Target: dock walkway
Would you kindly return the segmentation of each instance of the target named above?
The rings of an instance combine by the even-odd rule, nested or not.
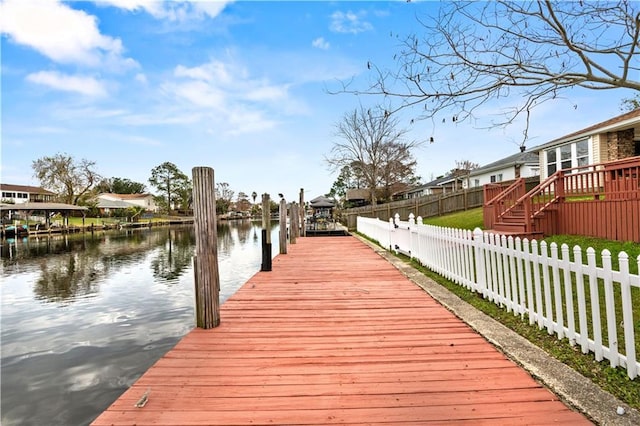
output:
[[[555,396],[372,250],[354,237],[301,238],[273,261],[273,272],[258,272],[232,297],[222,305],[220,327],[210,330],[194,329],[152,367],[110,407],[94,421],[93,425],[155,425],[412,424],[591,424],[584,416],[570,409]],[[142,409],[134,406],[146,392],[149,398]]]

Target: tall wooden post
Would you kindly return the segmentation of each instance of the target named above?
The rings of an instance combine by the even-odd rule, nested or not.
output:
[[[306,211],[304,201],[304,189],[302,188],[300,189],[299,202],[300,210],[299,214],[300,220],[300,236],[305,237],[306,237]]]
[[[297,205],[294,201],[290,205],[290,216],[289,214],[290,222],[290,244],[296,244],[297,240],[298,231],[297,226]]]
[[[192,171],[193,179],[193,204],[196,245],[196,255],[194,259],[194,267],[196,303],[196,327],[207,329],[216,327],[220,324],[219,299],[219,292],[220,288],[218,264],[217,247],[216,210],[215,196],[214,169],[207,167],[194,167]]]
[[[286,223],[287,215],[286,202],[283,197],[280,202],[279,209],[279,224],[280,228],[279,239],[279,254],[287,254],[287,228]]]
[[[271,215],[270,208],[271,206],[269,194],[266,193],[262,195],[262,258],[261,271],[272,271],[272,255],[271,232]]]

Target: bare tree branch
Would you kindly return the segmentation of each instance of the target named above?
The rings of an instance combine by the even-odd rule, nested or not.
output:
[[[367,64],[371,77],[371,84],[363,89],[353,89],[354,81],[344,83],[341,89],[330,93],[345,93],[379,95],[400,100],[393,112],[418,105],[422,107],[419,118],[433,118],[444,113],[449,114],[451,121],[459,122],[475,118],[481,106],[509,97],[509,105],[492,118],[488,127],[505,127],[522,115],[526,116],[524,137],[526,141],[531,110],[542,103],[557,98],[568,88],[579,87],[594,90],[607,90],[623,88],[640,91],[640,82],[636,77],[640,68],[638,53],[640,36],[640,3],[628,0],[613,2],[583,1],[576,2],[528,1],[514,2],[499,0],[490,2],[445,2],[435,15],[419,20],[425,32],[411,34],[403,40],[396,55],[397,66],[395,70],[382,69],[371,63]]]
[[[385,109],[378,107],[371,109],[366,109],[362,107],[346,113],[336,125],[335,135],[340,139],[334,143],[329,155],[325,159],[333,170],[342,170],[345,166],[350,168],[358,179],[363,182],[370,191],[372,204],[376,203],[376,190],[380,187],[390,188],[393,184],[414,178],[416,163],[411,152],[423,142],[404,139],[409,130],[398,127],[398,120]]]

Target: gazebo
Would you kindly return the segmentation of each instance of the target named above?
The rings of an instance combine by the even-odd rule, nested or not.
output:
[[[312,214],[314,219],[332,219],[333,215],[333,209],[335,206],[335,201],[330,198],[322,196],[320,196],[311,200],[309,203],[312,210]]]

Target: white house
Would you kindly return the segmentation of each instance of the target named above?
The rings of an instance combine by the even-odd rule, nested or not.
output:
[[[147,211],[157,212],[158,208],[154,200],[154,196],[151,194],[124,194],[102,193],[97,196],[98,204],[99,208],[101,204],[106,208],[124,208],[137,206],[142,208]]]
[[[407,199],[416,198],[429,195],[438,195],[452,192],[460,188],[460,178],[456,178],[452,173],[440,177],[425,184],[420,185],[403,192],[403,198]]]
[[[20,204],[30,202],[53,202],[57,194],[39,187],[22,185],[4,184],[0,183],[1,201],[5,203]]]
[[[469,175],[464,181],[463,185],[465,188],[480,187],[486,184],[514,180],[520,178],[536,177],[540,175],[540,170],[538,152],[530,150],[522,152],[512,155],[470,171]]]

